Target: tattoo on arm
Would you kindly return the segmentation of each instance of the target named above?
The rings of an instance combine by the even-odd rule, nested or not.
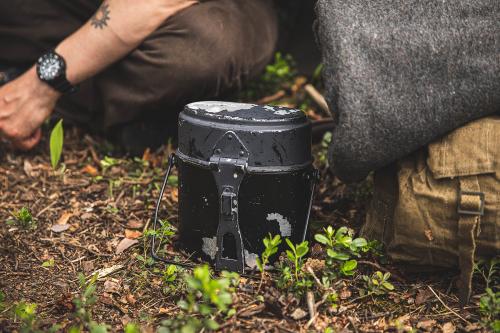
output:
[[[110,19],[109,13],[110,15],[109,5],[105,1],[90,20],[91,25],[95,28],[98,29],[102,29],[108,25],[108,23],[107,23]]]

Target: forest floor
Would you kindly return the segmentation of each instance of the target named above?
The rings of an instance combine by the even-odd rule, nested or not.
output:
[[[474,294],[468,307],[459,308],[453,272],[426,274],[408,273],[392,264],[376,250],[362,254],[352,272],[345,274],[330,269],[334,277],[326,283],[325,250],[313,238],[309,239],[309,252],[297,279],[282,269],[266,275],[260,288],[260,273],[256,272],[257,278],[246,276],[227,286],[215,277],[211,282],[219,284],[215,292],[203,287],[194,292],[192,270],[154,262],[150,256],[147,236],[168,155],[175,148],[169,145],[155,152],[146,151],[142,158],[133,158],[117,153],[104,138],[91,136],[76,128],[65,128],[63,166],[54,171],[51,166],[48,134],[34,151],[27,153],[15,152],[4,146],[0,148],[0,331],[11,332],[24,327],[25,331],[47,331],[55,324],[54,330],[104,332],[104,323],[109,331],[154,332],[160,325],[164,333],[188,323],[182,332],[190,332],[190,327],[207,331],[217,322],[220,331],[283,332],[346,332],[423,331],[436,332],[487,331],[485,314],[479,312],[479,298],[484,295],[485,281],[479,273],[474,280]],[[326,166],[324,141],[315,145],[316,165],[321,172],[321,182],[317,188],[312,211],[311,236],[329,225],[336,229],[344,225],[357,232],[361,226],[371,194],[371,180],[347,186],[333,176]],[[286,80],[289,84],[261,95],[260,101],[303,108],[312,119],[323,119],[328,116],[312,101],[304,86],[307,82],[317,85],[313,79],[291,76]],[[185,256],[175,248],[178,194],[174,186],[165,193],[160,214],[171,223],[162,230],[166,236],[162,252],[184,260]],[[386,289],[367,282],[377,278],[376,272],[391,273]],[[232,295],[229,310],[219,304],[223,296],[219,289]],[[197,304],[206,304],[210,310],[195,309]],[[195,278],[203,280],[201,268]],[[192,277],[188,285],[185,276]]]

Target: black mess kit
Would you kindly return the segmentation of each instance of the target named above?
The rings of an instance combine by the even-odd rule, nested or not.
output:
[[[178,126],[178,149],[170,156],[167,170],[157,203],[153,225],[157,229],[158,212],[170,172],[174,166],[178,169],[178,194],[179,246],[194,257],[215,264],[216,270],[228,270],[242,273],[256,267],[256,258],[264,251],[263,239],[270,234],[288,238],[295,244],[305,240],[317,173],[312,164],[311,143],[311,125],[304,113],[299,110],[275,106],[262,106],[251,104],[207,101],[188,104],[180,114]],[[153,258],[167,262],[171,261],[156,254],[153,237]],[[284,250],[285,242],[281,243],[280,251]]]

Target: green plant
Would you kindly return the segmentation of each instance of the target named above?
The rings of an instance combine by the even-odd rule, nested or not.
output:
[[[261,256],[261,258],[257,258],[256,261],[258,268],[261,273],[261,278],[258,289],[260,291],[261,286],[263,282],[265,274],[265,268],[269,261],[270,257],[277,253],[279,245],[281,244],[281,235],[275,235],[274,237],[270,234],[262,240],[265,248]]]
[[[285,240],[290,250],[286,250],[286,254],[289,260],[293,263],[295,279],[298,280],[299,276],[299,272],[301,271],[302,265],[302,260],[304,256],[308,253],[309,249],[308,245],[308,241],[305,241],[295,246],[287,237]]]
[[[124,328],[124,333],[141,333],[141,329],[140,328],[137,324],[132,323],[128,323]]]
[[[36,227],[36,221],[29,209],[25,207],[23,207],[16,212],[11,213],[13,219],[7,220],[7,224],[13,225],[17,225],[23,229],[35,229]]]
[[[169,243],[171,242],[171,238],[174,234],[175,236],[176,229],[168,220],[164,220],[160,219],[158,221],[159,226],[157,226],[156,230],[150,229],[146,230],[144,233],[144,237],[147,238],[155,236],[155,237],[159,238],[158,241],[158,246],[161,246],[164,242]]]
[[[0,289],[0,311],[3,311],[5,308],[6,307],[5,302],[5,296],[4,291],[3,293]]]
[[[110,168],[117,165],[121,164],[122,161],[118,159],[113,158],[108,156],[105,156],[100,162],[101,168],[102,166],[103,171],[105,171]]]
[[[96,283],[98,276],[96,273],[88,282],[83,274],[79,274],[79,279],[80,287],[82,291],[81,295],[73,300],[76,309],[75,314],[76,318],[80,320],[82,326],[86,328],[92,333],[104,333],[108,331],[108,326],[104,324],[100,324],[94,321],[92,317],[92,306],[96,303],[97,299],[95,295],[96,287]],[[76,332],[80,332],[82,328],[81,326],[72,328]]]
[[[500,258],[493,258],[490,260],[480,259],[475,263],[474,268],[474,273],[482,276],[484,280],[486,285],[485,289],[489,289],[492,284],[495,285],[499,284],[500,274],[498,273],[500,268]]]
[[[291,55],[283,55],[279,52],[275,53],[274,62],[266,66],[265,71],[261,77],[256,80],[250,82],[244,90],[239,94],[239,99],[248,100],[255,100],[272,92],[275,92],[287,86],[291,86],[293,84],[293,80],[297,73],[295,61]]]
[[[479,310],[482,317],[482,321],[484,325],[490,328],[493,332],[498,333],[500,332],[500,292],[495,292],[490,288],[486,288],[486,294],[480,298]]]
[[[16,304],[14,310],[14,314],[17,319],[21,321],[20,330],[21,333],[33,333],[52,332],[56,332],[60,329],[60,325],[54,325],[49,329],[42,330],[38,327],[40,326],[37,320],[37,304],[33,303],[20,302]]]
[[[221,278],[217,279],[212,278],[208,264],[194,268],[192,275],[186,275],[185,280],[188,288],[186,298],[178,302],[178,305],[184,312],[175,318],[163,321],[158,332],[196,332],[204,328],[210,330],[215,330],[220,326],[215,319],[217,315],[222,314],[230,316],[234,313],[234,309],[229,309],[232,302],[232,298],[231,293],[235,292],[235,288],[239,283],[239,275],[235,273],[221,272]]]
[[[184,280],[179,278],[179,274],[183,272],[183,269],[175,265],[169,265],[162,271],[162,280],[164,284],[163,292],[167,295],[180,294],[184,292],[186,288],[186,284]]]
[[[295,68],[296,64],[291,55],[287,55],[283,56],[279,51],[275,55],[273,63],[266,66],[265,72],[262,77],[262,81],[266,83],[270,87],[275,89],[288,82],[291,82],[296,74],[297,73]]]
[[[326,247],[326,258],[327,274],[332,279],[336,279],[339,275],[346,276],[350,276],[354,275],[357,265],[357,261],[353,257],[359,258],[363,252],[369,251],[368,242],[363,238],[353,238],[354,231],[346,227],[342,227],[337,230],[333,229],[330,225],[329,227],[323,229],[324,233],[315,235],[315,240]]]
[[[317,160],[321,165],[328,166],[328,163],[327,154],[330,144],[332,140],[332,132],[328,131],[323,136],[318,154]]]
[[[276,282],[279,289],[287,289],[300,297],[304,294],[306,290],[312,287],[313,283],[303,268],[303,260],[309,249],[308,241],[301,242],[300,244],[294,245],[287,237],[285,240],[289,249],[290,250],[286,250],[286,259],[280,262],[277,268],[280,273]]]
[[[37,304],[31,303],[19,302],[21,303],[16,304],[14,311],[16,316],[21,322],[21,327],[20,329],[21,333],[28,332],[32,332],[36,330],[35,325],[36,314]]]
[[[381,271],[377,271],[370,276],[363,275],[362,278],[364,281],[366,290],[361,290],[360,294],[365,295],[369,295],[373,294],[377,295],[381,295],[394,290],[394,286],[388,281],[390,277],[390,273],[385,273],[384,275]]]
[[[59,163],[61,157],[63,146],[64,136],[63,125],[63,121],[61,118],[54,127],[51,132],[50,139],[50,148],[51,164],[53,169],[55,170]]]

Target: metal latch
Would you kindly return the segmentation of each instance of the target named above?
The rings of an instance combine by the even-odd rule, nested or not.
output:
[[[248,151],[238,136],[233,131],[228,131],[220,138],[214,146],[212,155],[209,163],[217,185],[220,200],[219,202],[220,206],[219,221],[217,232],[217,251],[215,265],[216,270],[232,270],[243,274],[245,265],[243,251],[244,249],[239,225],[238,210],[238,199],[239,189],[247,169],[247,164],[249,155]]]

